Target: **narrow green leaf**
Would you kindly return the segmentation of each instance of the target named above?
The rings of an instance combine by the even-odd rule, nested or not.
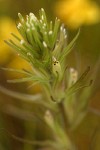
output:
[[[71,95],[77,92],[81,89],[88,87],[90,87],[92,83],[92,80],[90,80],[89,84],[85,85],[80,85],[79,87],[71,89],[70,87],[67,92],[67,96],[70,95]]]
[[[23,70],[11,68],[3,68],[3,67],[0,69],[7,71],[16,72],[21,73],[27,75],[33,75],[29,72],[27,72]]]
[[[21,93],[14,91],[8,89],[0,85],[0,92],[1,92],[7,95],[24,101],[32,102],[36,101],[37,103],[37,101],[42,99],[42,95],[40,94],[33,95],[29,94]]]
[[[23,17],[19,12],[18,15],[18,16],[22,24],[25,25],[25,21]]]
[[[20,83],[30,81],[34,80],[33,79],[32,75],[31,77],[22,78],[18,79],[7,80],[8,83]]]
[[[73,93],[73,92],[78,90],[79,89],[83,88],[85,86],[86,88],[87,85],[83,85],[84,82],[83,82],[85,78],[90,70],[90,68],[89,66],[86,70],[77,81],[77,82],[70,87],[70,88],[66,90],[66,93],[71,93],[69,94]],[[90,83],[91,83],[91,82],[90,81]],[[88,85],[88,86],[89,86],[90,85]]]
[[[20,34],[23,38],[23,39],[27,41],[26,31],[25,30],[23,26],[20,28],[17,27],[17,29]]]
[[[10,34],[20,42],[22,40],[20,38],[13,33]]]
[[[53,33],[52,42],[52,48],[53,48],[56,41],[57,40],[58,32],[60,25],[60,20],[56,18],[55,21]]]
[[[39,10],[40,18],[44,24],[45,23],[47,26],[47,31],[48,29],[48,24],[46,14],[43,8],[41,8],[40,12]]]
[[[36,45],[34,39],[32,35],[32,32],[30,28],[28,31],[27,29],[27,36],[28,40],[34,49],[37,50],[36,47]]]
[[[33,31],[32,29],[32,34],[36,43],[38,43],[36,44],[40,46],[39,47],[42,51],[43,47],[43,46],[40,40],[38,34],[38,32],[35,28]]]
[[[41,83],[48,83],[50,81],[44,77],[39,77],[35,75],[32,75],[32,76],[18,79],[7,80],[7,82],[12,83],[18,83],[30,81],[39,81]]]
[[[76,41],[79,36],[80,32],[80,29],[74,38],[63,51],[59,58],[60,62],[62,62],[66,56],[67,55],[71,52],[72,48],[74,45]]]

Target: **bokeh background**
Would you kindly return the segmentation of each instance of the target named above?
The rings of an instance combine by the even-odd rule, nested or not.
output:
[[[18,33],[16,27],[16,23],[18,23],[18,12],[22,13],[24,16],[32,12],[38,17],[38,10],[43,7],[45,10],[49,19],[53,21],[56,16],[61,19],[64,23],[67,29],[68,35],[68,43],[72,39],[80,28],[81,32],[76,44],[71,53],[67,59],[68,65],[72,67],[76,67],[82,73],[89,65],[91,68],[91,76],[94,81],[93,85],[93,89],[90,97],[89,110],[86,116],[82,122],[76,130],[75,130],[73,138],[75,143],[80,150],[100,150],[100,88],[100,0],[36,0],[0,0],[0,67],[5,67],[23,69],[30,69],[29,64],[18,56],[14,50],[9,47],[3,41],[11,38],[10,32]],[[11,138],[11,137],[3,128],[7,129],[9,132],[24,139],[26,138],[32,140],[42,140],[47,138],[51,136],[48,128],[41,121],[36,118],[36,115],[42,111],[41,104],[37,109],[37,104],[33,104],[32,102],[28,101],[20,100],[11,96],[7,95],[7,91],[5,91],[5,94],[1,92],[0,93],[0,150],[33,150],[38,148],[34,146],[26,143],[17,142],[18,141]],[[0,90],[4,91],[1,86],[2,86],[10,90],[16,91],[22,93],[35,94],[41,92],[41,87],[38,85],[28,88],[31,84],[30,82],[26,83],[13,84],[7,83],[7,79],[20,78],[24,75],[0,70]]]

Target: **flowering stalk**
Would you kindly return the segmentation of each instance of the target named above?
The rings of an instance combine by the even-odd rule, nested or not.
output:
[[[89,81],[89,85],[84,85],[84,81],[86,80],[86,77],[90,69],[90,67],[88,67],[78,80],[78,73],[75,69],[71,68],[67,69],[66,62],[66,57],[71,51],[79,35],[79,31],[73,40],[68,44],[67,43],[67,33],[63,23],[62,25],[60,21],[60,20],[56,18],[54,24],[51,20],[50,23],[47,19],[44,9],[42,8],[39,12],[40,17],[39,19],[32,13],[26,16],[25,20],[22,15],[19,13],[18,14],[20,22],[18,23],[17,28],[22,37],[22,39],[21,39],[13,33],[11,33],[12,35],[16,40],[17,41],[14,41],[10,39],[9,41],[5,41],[8,45],[15,49],[22,58],[29,62],[29,63],[32,67],[32,71],[28,70],[29,71],[25,70],[7,69],[6,67],[6,70],[19,72],[25,74],[27,77],[19,79],[9,80],[7,81],[13,83],[21,82],[32,81],[35,83],[40,83],[43,88],[43,94],[44,98],[40,100],[43,101],[44,105],[48,109],[46,110],[44,118],[46,122],[52,130],[53,133],[55,138],[55,142],[58,144],[53,144],[55,149],[60,150],[71,150],[75,149],[70,139],[68,131],[71,126],[74,125],[76,115],[77,117],[79,116],[75,113],[76,111],[74,107],[73,107],[76,102],[76,94],[78,90],[88,86],[92,83],[90,82]],[[59,115],[55,114],[59,111]],[[43,100],[45,97],[45,101]],[[79,104],[79,108],[80,110],[80,106]]]

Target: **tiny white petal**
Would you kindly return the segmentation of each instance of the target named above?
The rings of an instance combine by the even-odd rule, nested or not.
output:
[[[45,35],[47,34],[46,30],[45,33],[44,31]]]
[[[29,52],[26,54],[29,56],[31,56],[31,53]]]
[[[43,45],[46,49],[47,47],[47,45],[45,41],[43,41]]]
[[[25,43],[24,40],[21,40],[20,43],[22,45]]]
[[[45,29],[45,26],[41,27],[44,29]]]
[[[19,30],[22,26],[21,23],[18,23],[17,27]]]
[[[43,15],[41,16],[42,20],[44,20],[44,16]]]
[[[49,32],[49,35],[52,35],[53,31],[51,29]]]
[[[42,20],[40,20],[40,23],[42,23]]]
[[[46,23],[45,23],[42,25],[46,27]]]
[[[44,11],[43,7],[42,9],[41,7],[41,11]]]
[[[20,14],[22,13],[18,13],[19,18],[20,18],[21,20],[21,22],[24,22],[24,19],[21,17],[22,18],[19,17],[22,15]]]
[[[65,38],[66,40],[67,36],[66,34],[64,38]]]
[[[61,32],[63,30],[63,26],[61,26],[60,28]]]
[[[29,16],[30,14],[30,16],[34,15],[34,14],[30,12]]]
[[[27,31],[28,32],[31,30],[28,28]]]
[[[65,35],[66,33],[66,29],[64,27],[63,31]]]
[[[70,68],[70,72],[71,78],[75,84],[75,82],[76,82],[78,77],[78,73],[77,70],[73,69],[75,68]]]
[[[27,21],[26,23],[26,26],[29,27],[30,27],[30,25]]]
[[[53,55],[52,59],[54,63],[56,60],[56,59]]]
[[[32,30],[35,30],[34,26],[32,26]]]
[[[27,14],[26,17],[27,21],[29,18],[29,16]]]
[[[36,16],[32,13],[29,14],[31,21],[33,21],[31,20],[36,21],[37,20]]]
[[[74,68],[70,68],[70,72],[73,73],[75,72],[75,69]]]

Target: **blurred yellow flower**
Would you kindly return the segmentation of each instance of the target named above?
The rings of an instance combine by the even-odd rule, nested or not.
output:
[[[17,69],[22,70],[22,69],[31,70],[31,67],[29,63],[20,57],[16,55],[15,55],[11,61],[5,66],[8,68],[13,68]],[[26,76],[23,74],[21,74],[16,72],[6,71],[8,72],[4,72],[6,73],[6,77],[9,79],[10,77],[10,79],[14,79],[17,78],[15,79],[24,77]]]
[[[15,25],[14,21],[11,19],[7,17],[3,17],[1,18],[0,19],[0,65],[2,65],[6,63],[9,59],[11,56],[12,52],[10,48],[4,43],[4,40],[9,38],[11,30],[12,32],[16,32],[17,31]]]
[[[17,69],[22,70],[22,69],[29,70],[31,71],[32,69],[29,63],[20,57],[16,55],[15,55],[12,60],[13,61],[11,61],[5,66],[8,68],[13,68]],[[25,86],[29,88],[27,89],[28,93],[32,94],[35,93],[39,93],[41,91],[41,87],[40,84],[37,84],[33,86],[34,83],[31,81],[30,81],[26,82],[26,84],[28,86]],[[26,75],[15,72],[8,71],[4,73],[6,74],[5,75],[7,79],[14,79],[21,78],[26,77],[24,76]]]
[[[20,37],[19,33],[17,31],[15,24],[15,22],[11,19],[7,17],[4,17],[0,18],[0,66],[5,65],[5,67],[10,68],[22,69],[31,70],[31,67],[28,62],[27,62],[23,59],[15,54],[16,53],[12,50],[11,49],[5,42],[4,44],[4,40],[12,38],[11,37],[10,33],[12,33],[10,32],[14,33]],[[22,78],[26,76],[23,74],[18,73],[14,72],[6,71],[5,74],[6,78],[9,79],[13,79]],[[30,93],[37,93],[41,91],[41,88],[39,84],[38,84],[36,85],[35,85],[29,88],[28,91]],[[33,82],[26,82],[27,86],[29,86],[33,84]],[[13,54],[13,58],[12,56]],[[10,62],[9,60],[10,58]]]
[[[98,5],[94,2],[91,0],[61,0],[57,2],[55,7],[55,11],[58,16],[63,20],[68,27],[73,28],[77,28],[81,26],[82,25],[88,25],[96,23],[100,21],[100,9]]]

